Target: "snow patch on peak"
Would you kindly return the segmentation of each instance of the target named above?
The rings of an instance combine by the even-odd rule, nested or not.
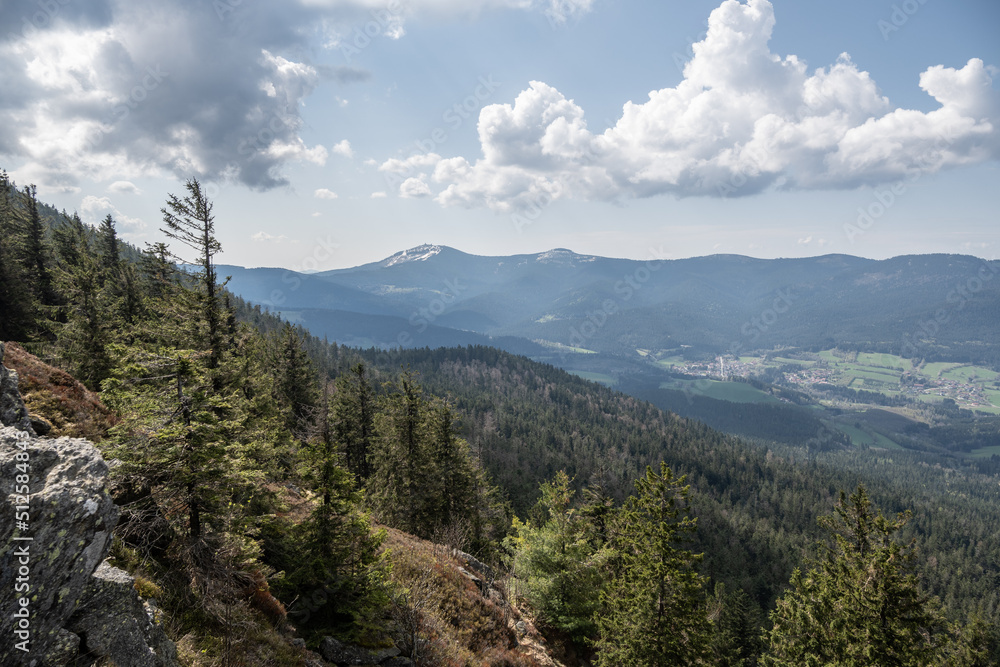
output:
[[[579,255],[570,250],[563,248],[557,248],[541,253],[536,257],[536,261],[542,263],[550,263],[573,264],[577,262],[590,262],[595,261],[596,257]]]
[[[405,262],[420,261],[425,261],[438,254],[442,251],[442,246],[426,244],[399,252],[383,261],[384,266],[388,267]]]

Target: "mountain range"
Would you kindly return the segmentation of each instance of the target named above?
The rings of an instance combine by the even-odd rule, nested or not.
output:
[[[919,357],[995,363],[1000,335],[1000,263],[962,255],[915,255],[876,260],[844,255],[768,260],[727,254],[676,260],[652,258],[647,261],[582,255],[560,248],[541,253],[506,256],[476,256],[443,245],[422,245],[358,267],[307,274],[284,269],[219,266],[219,274],[231,276],[228,287],[235,293],[332,340],[359,347],[432,347],[483,343],[570,368],[586,354],[613,355],[621,360],[676,353],[695,358],[785,347],[819,349],[839,346]]]

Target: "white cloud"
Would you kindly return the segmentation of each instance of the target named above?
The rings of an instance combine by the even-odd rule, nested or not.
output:
[[[432,192],[427,183],[423,180],[423,176],[419,177],[412,177],[405,180],[400,186],[399,192],[401,197],[406,198],[421,198],[431,196]]]
[[[108,186],[107,191],[116,194],[128,194],[139,195],[142,191],[134,184],[129,181],[115,181]]]
[[[706,38],[693,46],[694,57],[684,66],[684,78],[676,87],[654,90],[643,103],[626,102],[617,123],[600,135],[588,130],[583,109],[546,83],[534,81],[510,104],[493,104],[481,110],[477,127],[483,156],[476,160],[430,154],[387,160],[380,166],[390,184],[403,183],[411,196],[431,194],[442,206],[485,206],[500,211],[531,209],[561,198],[613,200],[670,193],[680,196],[747,196],[769,188],[832,189],[888,182],[924,173],[1000,158],[1000,93],[992,86],[991,69],[975,58],[960,69],[935,66],[922,73],[919,85],[941,105],[930,112],[893,108],[874,81],[844,53],[832,65],[811,71],[794,54],[782,57],[771,52],[768,45],[775,22],[772,5],[766,0],[727,0],[711,13]]]
[[[800,238],[797,240],[797,244],[802,245],[807,245],[811,243],[813,239],[812,235],[804,238]]]
[[[19,156],[40,185],[64,189],[76,186],[81,179],[127,181],[142,176],[200,177],[204,179],[231,179],[260,190],[287,184],[281,168],[291,160],[324,164],[328,154],[323,146],[307,146],[299,135],[302,124],[299,107],[325,78],[345,84],[366,77],[364,70],[313,66],[278,55],[279,51],[293,52],[303,38],[295,26],[310,21],[310,13],[294,6],[280,12],[245,4],[240,7],[240,21],[217,22],[209,8],[171,0],[110,1],[93,19],[76,23],[60,12],[59,21],[19,38],[0,33],[0,81],[30,93],[0,96],[0,128],[17,128],[15,132],[0,129],[0,154]]]
[[[314,194],[315,198],[331,200],[336,199],[340,196],[338,194],[326,188],[323,188],[315,190]]]
[[[303,104],[324,81],[342,86],[367,79],[371,73],[355,66],[312,65],[299,55],[312,52],[309,40],[319,35],[328,49],[345,48],[357,39],[402,38],[406,22],[421,17],[475,16],[487,10],[535,11],[557,22],[588,12],[593,0],[304,0],[284,4],[240,2],[192,2],[188,0],[94,0],[58,3],[58,15],[41,26],[24,28],[21,19],[38,10],[38,2],[11,0],[0,13],[0,154],[21,164],[19,170],[46,191],[79,192],[81,181],[129,181],[143,176],[232,180],[261,191],[289,184],[283,170],[290,161],[324,164],[329,154],[325,147],[307,145],[301,137]],[[350,144],[342,140],[333,151],[351,157]],[[342,107],[349,103],[344,95],[333,95]]]
[[[97,226],[109,213],[115,221],[117,230],[120,236],[126,239],[137,239],[147,226],[143,220],[123,214],[112,202],[109,197],[98,197],[89,194],[83,198],[80,208],[81,219],[88,224]]]
[[[331,149],[333,153],[349,158],[354,157],[354,152],[348,140],[345,139],[334,145]]]
[[[374,199],[386,198],[388,194],[384,191],[377,191],[371,193],[371,198]]]
[[[288,237],[284,235],[277,235],[279,236],[272,235],[263,231],[259,231],[250,236],[251,240],[255,242],[274,243],[280,243],[288,239]]]

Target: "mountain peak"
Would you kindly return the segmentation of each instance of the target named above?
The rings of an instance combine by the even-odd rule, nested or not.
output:
[[[548,251],[541,253],[536,256],[536,261],[542,263],[554,263],[571,264],[579,261],[590,262],[595,260],[596,258],[592,256],[580,255],[566,248],[555,248]]]
[[[383,260],[382,264],[387,267],[407,262],[420,261],[425,261],[438,254],[442,251],[443,247],[438,245],[424,244],[409,249],[398,252],[387,259]]]

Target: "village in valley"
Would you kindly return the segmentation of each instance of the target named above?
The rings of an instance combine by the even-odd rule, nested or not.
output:
[[[719,356],[709,360],[689,360],[676,356],[659,359],[658,364],[680,374],[717,381],[742,381],[756,379],[772,384],[798,389],[809,394],[816,394],[832,387],[841,387],[933,404],[950,398],[962,409],[1000,415],[1000,374],[987,368],[958,363],[937,362],[923,363],[895,355],[836,350],[825,350],[819,353],[791,351],[771,352],[758,356]]]

